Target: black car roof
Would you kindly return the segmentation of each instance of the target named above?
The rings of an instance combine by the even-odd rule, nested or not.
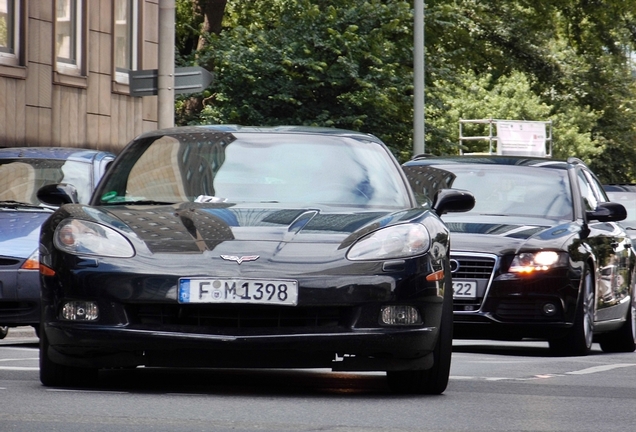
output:
[[[537,157],[515,156],[485,155],[461,155],[457,156],[416,156],[404,164],[404,166],[430,165],[457,164],[477,164],[498,165],[521,166],[542,167],[566,169],[570,166],[578,164],[584,165],[583,162],[575,158],[570,158],[566,161],[562,160]]]
[[[140,135],[136,139],[151,137],[175,135],[187,133],[197,133],[215,131],[219,132],[238,133],[261,133],[306,134],[327,135],[353,138],[382,143],[382,141],[374,135],[356,131],[335,128],[304,126],[253,126],[231,125],[199,125],[195,126],[186,126],[154,130]]]

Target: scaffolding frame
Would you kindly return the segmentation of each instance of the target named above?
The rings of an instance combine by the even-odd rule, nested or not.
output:
[[[547,134],[544,145],[548,146],[545,157],[552,157],[552,146],[553,142],[552,137],[552,120],[546,121],[509,120],[488,118],[490,119],[459,119],[459,154],[463,156],[464,141],[472,141],[487,140],[489,143],[489,148],[488,155],[501,154],[499,143],[499,139],[497,135],[493,133],[493,126],[498,122],[508,122],[540,124],[546,125],[546,130]],[[463,124],[485,124],[489,125],[489,135],[485,136],[468,136],[464,135]],[[493,141],[497,143],[497,147],[493,153]]]

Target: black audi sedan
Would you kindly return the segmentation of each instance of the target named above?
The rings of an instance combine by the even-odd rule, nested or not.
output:
[[[398,162],[379,139],[371,135],[334,129],[286,127],[197,126],[154,131],[138,136],[120,153],[87,206],[73,202],[68,186],[49,186],[39,191],[41,200],[63,204],[42,226],[40,252],[43,312],[40,335],[40,379],[47,386],[89,386],[97,382],[99,369],[130,367],[240,367],[329,368],[339,371],[386,371],[390,387],[397,392],[443,393],[448,383],[452,345],[452,297],[448,231],[438,216],[448,211],[468,211],[475,203],[471,194],[461,191],[441,191],[429,208],[419,206]]]
[[[417,157],[404,164],[403,168],[417,195],[424,201],[442,189],[453,188],[471,191],[477,203],[470,212],[443,216],[452,236],[451,259],[454,294],[454,326],[456,338],[498,339],[517,340],[528,338],[547,340],[552,351],[561,355],[587,355],[595,338],[604,352],[634,352],[636,335],[634,287],[634,250],[628,235],[618,222],[627,216],[623,205],[610,202],[593,172],[579,160],[571,158],[566,161],[538,158],[481,155],[453,157]]]

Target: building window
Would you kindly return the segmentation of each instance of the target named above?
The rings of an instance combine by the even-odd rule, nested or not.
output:
[[[83,19],[83,0],[56,0],[56,15],[55,28],[57,71],[81,76],[83,67]]]
[[[114,52],[116,79],[117,82],[128,84],[128,71],[137,69],[137,61],[138,53],[136,36],[138,31],[138,4],[137,0],[114,0]]]
[[[20,45],[20,30],[21,2],[18,0],[0,0],[0,63],[15,65],[19,65]]]

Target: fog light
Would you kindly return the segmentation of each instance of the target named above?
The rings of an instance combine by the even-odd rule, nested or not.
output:
[[[422,323],[422,319],[420,313],[415,307],[409,306],[386,306],[381,309],[380,323],[386,325],[417,325]]]
[[[99,315],[97,303],[88,301],[72,301],[64,304],[62,311],[62,318],[66,320],[75,321],[94,321],[98,319]]]
[[[543,305],[543,311],[544,315],[549,316],[554,316],[557,312],[557,306],[551,303],[547,303]]]

